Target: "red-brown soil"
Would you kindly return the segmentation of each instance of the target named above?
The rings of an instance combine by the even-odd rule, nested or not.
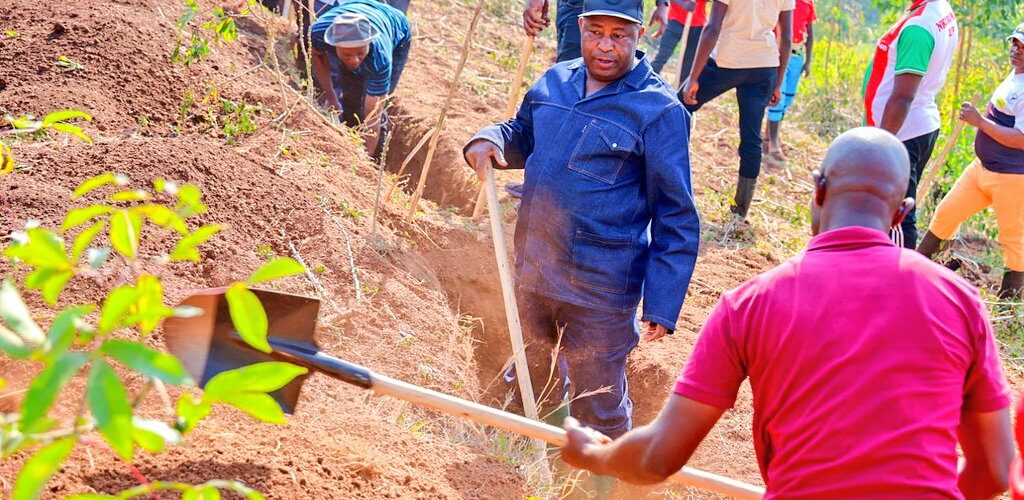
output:
[[[203,247],[202,265],[174,265],[162,273],[169,301],[177,301],[193,289],[223,285],[248,275],[270,254],[293,256],[290,243],[317,274],[329,295],[322,303],[318,341],[325,350],[394,377],[496,406],[507,404],[510,387],[499,378],[510,351],[502,301],[487,227],[454,214],[469,212],[478,187],[461,160],[461,144],[480,127],[501,117],[520,46],[514,10],[489,2],[434,159],[420,218],[407,225],[408,193],[400,191],[382,208],[376,239],[371,242],[369,221],[376,193],[376,170],[351,136],[331,128],[259,62],[266,58],[266,25],[246,19],[238,43],[213,47],[209,58],[186,69],[169,61],[181,4],[170,0],[84,0],[72,3],[13,0],[0,5],[0,30],[16,30],[17,37],[0,35],[0,113],[41,115],[60,108],[82,109],[96,118],[84,127],[97,143],[91,147],[63,137],[15,143],[14,154],[29,170],[0,178],[0,235],[18,229],[31,217],[52,228],[71,207],[70,193],[81,180],[108,170],[126,174],[141,185],[159,177],[199,185],[211,210],[202,221],[230,227]],[[186,444],[155,456],[140,454],[135,465],[149,479],[197,483],[212,479],[238,479],[274,498],[520,498],[533,492],[501,446],[473,426],[398,402],[375,397],[315,374],[305,385],[297,413],[285,427],[259,424],[232,409],[219,409],[190,435]],[[640,424],[654,417],[690,351],[700,327],[721,293],[798,252],[806,238],[806,223],[795,208],[809,197],[808,171],[818,164],[825,148],[818,138],[794,130],[788,167],[767,167],[749,228],[733,228],[726,213],[736,170],[734,107],[725,99],[702,110],[693,133],[693,180],[704,225],[701,254],[675,336],[639,347],[630,360],[631,390]],[[421,0],[410,8],[416,36],[393,114],[396,124],[387,167],[393,172],[432,124],[443,104],[472,9],[453,0]],[[735,409],[726,413],[690,463],[695,467],[760,484],[751,442],[750,391],[745,387]],[[60,474],[49,484],[45,497],[92,491],[113,493],[138,484],[128,468],[99,444],[79,446]],[[185,94],[195,96],[188,115],[200,115],[210,107],[201,103],[215,86],[220,97],[262,105],[257,131],[229,145],[192,117],[176,130]],[[73,280],[61,303],[87,302],[126,279],[118,273],[102,273]],[[0,373],[11,386],[0,407],[9,412],[34,367],[0,358]],[[315,289],[304,276],[273,284],[280,290],[316,295]],[[24,456],[0,463],[0,488],[6,493]],[[527,77],[535,77],[549,61],[551,43],[543,38]],[[144,414],[165,419],[167,409],[153,394],[142,405]],[[65,72],[53,63],[62,54],[85,65],[83,71]],[[346,245],[353,250],[363,299],[357,300]],[[57,412],[66,416],[78,406],[76,398],[59,401]],[[52,314],[33,293],[30,305],[41,318]],[[425,149],[410,164],[413,185],[426,155]],[[284,37],[279,35],[276,55],[288,65]],[[291,27],[280,19],[270,26],[280,35]],[[69,393],[79,394],[83,381],[74,380]],[[519,172],[504,172],[501,180],[522,178]],[[146,244],[160,245],[159,235],[147,235]],[[515,212],[510,202],[506,220],[513,223]],[[149,341],[162,346],[159,332]]]

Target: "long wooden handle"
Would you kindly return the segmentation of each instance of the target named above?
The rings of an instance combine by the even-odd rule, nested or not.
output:
[[[559,447],[564,446],[567,442],[566,432],[560,428],[514,414],[410,384],[371,372],[372,390],[376,393],[393,397],[421,406],[431,408],[454,416],[471,420],[475,422],[534,438]],[[764,489],[756,486],[688,467],[684,467],[669,478],[670,481],[703,489],[741,499],[760,499],[766,493]]]
[[[691,30],[694,11],[689,11],[686,18],[683,35],[681,40],[682,44],[680,49],[680,53],[677,66],[677,71],[673,72],[678,79],[676,87],[681,87],[683,83],[682,71],[682,67],[688,45],[689,34]]]
[[[526,416],[535,420],[539,418],[526,356],[513,279],[501,216],[500,204],[495,184],[493,167],[488,165],[485,184],[494,251],[501,286],[517,378]]]
[[[932,160],[926,167],[927,175],[919,182],[916,197],[917,203],[920,205],[925,196],[929,193],[933,184],[947,157],[956,145],[959,136],[965,127],[966,123],[962,120],[958,120],[953,132],[947,141],[939,155]],[[980,94],[975,94],[972,99],[971,104],[975,107],[981,98]]]
[[[503,118],[505,120],[509,120],[515,115],[519,99],[519,95],[527,66],[534,47],[534,38],[528,35],[523,42],[520,58],[516,74],[510,86],[505,112]],[[481,186],[474,208],[472,218],[477,219],[481,216],[485,201],[486,186]]]

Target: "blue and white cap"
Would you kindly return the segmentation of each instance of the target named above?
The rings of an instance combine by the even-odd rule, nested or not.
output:
[[[1006,38],[1006,41],[1015,40],[1019,41],[1024,43],[1024,22],[1016,27],[1014,31],[1011,35]]]

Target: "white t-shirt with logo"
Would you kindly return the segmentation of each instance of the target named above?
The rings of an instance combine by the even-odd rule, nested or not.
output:
[[[778,44],[774,31],[781,12],[795,10],[795,0],[714,0],[728,6],[717,44],[711,56],[719,67],[735,69],[778,67],[780,63],[780,56]]]

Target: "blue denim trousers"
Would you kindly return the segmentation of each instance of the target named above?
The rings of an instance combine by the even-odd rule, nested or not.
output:
[[[578,23],[578,16],[583,12],[583,0],[558,0],[556,12],[557,44],[557,62],[567,61],[581,57],[581,35]]]
[[[775,106],[768,109],[768,120],[776,123],[782,121],[785,115],[795,98],[800,80],[802,75],[805,58],[803,51],[794,51],[789,58],[781,89],[781,97],[780,102]]]
[[[686,108],[692,113],[696,111],[706,103],[730,90],[735,89],[739,108],[739,120],[740,142],[739,150],[740,162],[739,174],[743,177],[757,179],[760,170],[762,157],[762,141],[761,130],[766,110],[778,78],[777,67],[735,69],[719,67],[713,59],[709,59],[705,68],[699,79],[699,88],[696,96],[697,105],[685,104]]]
[[[675,20],[670,20],[662,36],[657,53],[651,64],[654,71],[659,74],[682,39],[685,29],[683,24]],[[679,82],[682,83],[688,77],[703,28],[691,26],[685,51],[680,69]]]
[[[531,379],[542,416],[555,410],[567,395],[570,400],[570,414],[583,423],[613,438],[620,436],[632,428],[632,403],[628,395],[628,386],[625,373],[627,356],[639,341],[639,326],[635,312],[605,312],[574,305],[529,292],[519,291],[517,297]]]

